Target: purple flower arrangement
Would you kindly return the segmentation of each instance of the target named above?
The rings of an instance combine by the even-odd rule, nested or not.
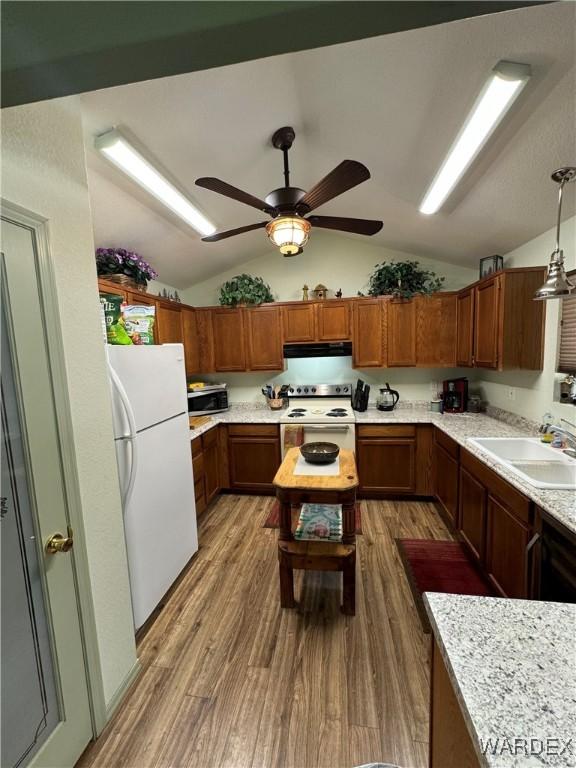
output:
[[[123,274],[133,279],[137,282],[146,284],[148,280],[155,280],[158,276],[157,272],[138,254],[122,248],[97,248],[96,255],[97,272],[98,276],[103,276],[117,274]]]

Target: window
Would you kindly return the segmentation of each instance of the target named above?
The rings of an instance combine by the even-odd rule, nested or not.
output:
[[[560,348],[558,367],[558,372],[569,373],[576,373],[576,296],[574,294],[562,300],[561,315]],[[569,277],[573,278],[576,277],[576,270],[569,273]]]

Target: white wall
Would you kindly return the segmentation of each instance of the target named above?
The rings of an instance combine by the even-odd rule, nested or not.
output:
[[[302,254],[289,258],[284,257],[275,249],[264,255],[238,265],[209,279],[182,291],[183,301],[193,305],[203,305],[218,304],[219,286],[233,276],[244,272],[261,277],[269,283],[277,300],[300,300],[302,296],[302,287],[305,283],[312,289],[319,283],[324,283],[333,293],[341,288],[344,296],[355,296],[359,290],[366,292],[369,276],[376,264],[385,261],[416,260],[446,278],[443,290],[458,289],[477,279],[479,270],[430,260],[425,258],[377,246],[367,238],[344,236],[316,229]]]
[[[110,402],[101,332],[90,206],[88,195],[81,119],[78,99],[69,98],[2,110],[2,195],[8,201],[47,218],[61,320],[66,370],[81,498],[81,511],[85,528],[104,695],[107,705],[136,662],[122,515],[113,440]]]
[[[563,376],[556,374],[558,347],[561,300],[550,300],[546,302],[546,325],[544,366],[541,372],[520,372],[516,371],[504,372],[483,371],[480,376],[482,392],[487,400],[493,405],[508,410],[535,421],[540,421],[546,412],[551,412],[556,419],[563,417],[576,423],[576,415],[574,406],[558,402],[559,393],[558,382]],[[505,267],[518,267],[543,265],[547,263],[555,245],[555,227],[507,254],[504,261]],[[576,269],[576,216],[563,223],[561,233],[561,246],[564,251],[567,270]],[[509,399],[508,393],[510,387],[514,388],[515,399]]]

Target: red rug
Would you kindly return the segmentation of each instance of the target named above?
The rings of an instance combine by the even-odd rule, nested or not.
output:
[[[394,539],[399,552],[425,632],[431,632],[422,596],[422,592],[435,592],[465,595],[488,596],[497,596],[489,581],[482,575],[468,555],[463,545],[459,542],[415,539]]]
[[[277,500],[275,500],[271,510],[262,527],[271,528],[279,528],[279,505]],[[355,512],[355,532],[357,535],[362,534],[361,517],[360,503],[357,501]],[[294,507],[292,511],[293,517],[298,513],[298,508]]]

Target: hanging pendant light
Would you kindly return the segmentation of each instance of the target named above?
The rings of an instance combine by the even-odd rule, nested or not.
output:
[[[559,184],[559,190],[555,249],[551,255],[545,282],[534,295],[534,300],[545,300],[559,298],[569,295],[576,287],[568,278],[565,270],[563,252],[559,246],[563,189],[565,185],[576,178],[576,167],[564,167],[555,171],[550,177]]]

